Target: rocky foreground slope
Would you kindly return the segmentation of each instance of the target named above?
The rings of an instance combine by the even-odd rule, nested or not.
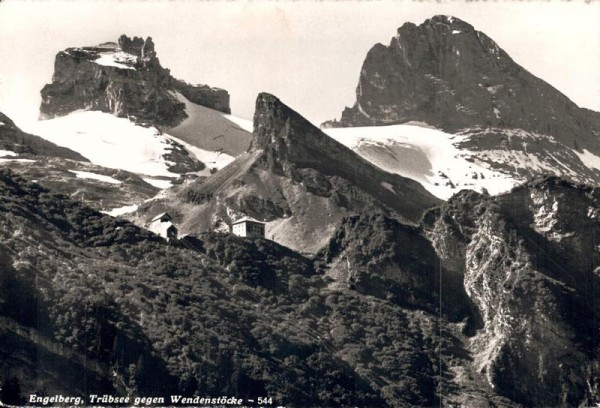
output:
[[[539,180],[496,198],[465,191],[440,207],[429,211],[419,226],[405,225],[380,213],[347,218],[323,250],[312,260],[270,241],[212,233],[187,237],[173,246],[125,221],[110,218],[2,170],[0,176],[0,350],[0,379],[6,384],[18,384],[22,395],[12,395],[13,402],[31,393],[63,392],[73,396],[107,392],[117,395],[235,395],[247,399],[269,394],[279,403],[295,407],[324,406],[400,407],[405,406],[590,406],[600,401],[598,377],[598,269],[600,255],[592,238],[600,233],[597,190],[554,179]]]
[[[42,89],[41,117],[46,119],[64,115],[77,110],[97,110],[129,118],[137,122],[169,127],[177,125],[186,118],[185,104],[177,100],[173,93],[179,92],[192,102],[221,112],[230,113],[229,98],[227,91],[203,85],[191,85],[173,78],[168,70],[162,67],[156,55],[152,38],[132,38],[122,35],[116,43],[106,43],[92,47],[69,48],[58,53],[56,57],[52,82]]]

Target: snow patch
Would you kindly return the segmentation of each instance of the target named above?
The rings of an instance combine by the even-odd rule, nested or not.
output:
[[[121,51],[116,52],[102,53],[94,62],[99,65],[108,66],[124,69],[135,70],[135,68],[131,66],[124,64],[126,63],[133,64],[137,61],[137,57],[131,54],[126,53]]]
[[[14,159],[0,158],[0,164],[11,163],[29,163],[36,162],[36,160],[28,159]]]
[[[365,116],[365,117],[370,118],[369,114],[366,113],[360,104],[361,103],[357,103],[357,105],[359,112]]]
[[[592,153],[585,149],[583,149],[583,153],[581,153],[575,150],[573,150],[574,152],[579,158],[583,163],[585,165],[590,168],[594,168],[595,169],[600,170],[600,157]]]
[[[157,179],[147,178],[143,178],[144,181],[153,186],[160,189],[166,189],[171,187],[172,185],[171,181],[167,180]]]
[[[133,204],[135,205],[131,205],[115,208],[109,211],[102,211],[102,213],[115,217],[119,216],[136,211],[138,208],[138,204]]]
[[[112,184],[122,184],[122,182],[111,177],[95,173],[88,172],[84,171],[69,170],[69,172],[76,174],[77,179],[78,178],[87,179],[92,179]]]
[[[382,187],[383,187],[393,193],[396,194],[396,193],[393,188],[393,187],[390,183],[386,182],[381,182]]]
[[[496,117],[496,118],[500,119],[500,110],[496,107],[494,107],[493,110]]]
[[[11,151],[5,150],[0,150],[0,157],[13,156],[17,156],[17,153]]]
[[[459,34],[463,31],[459,30],[454,30],[453,29],[452,34]]]

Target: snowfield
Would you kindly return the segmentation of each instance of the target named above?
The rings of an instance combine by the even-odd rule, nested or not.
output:
[[[152,127],[147,128],[136,125],[125,118],[119,118],[107,113],[96,111],[78,111],[63,117],[38,122],[27,130],[44,138],[58,145],[66,147],[78,152],[95,164],[105,167],[121,169],[136,173],[152,176],[178,177],[178,175],[168,171],[168,165],[163,156],[169,152],[169,140],[156,129]]]
[[[18,155],[14,152],[6,150],[1,150],[0,148],[0,157],[12,156],[16,156]]]
[[[194,157],[205,164],[207,168],[199,174],[208,175],[211,169],[220,169],[233,161],[234,157],[221,153],[200,149],[175,137],[161,132],[155,128],[139,126],[125,118],[119,118],[107,113],[96,111],[78,111],[63,117],[37,122],[26,130],[58,145],[67,147],[82,154],[93,163],[104,167],[120,169],[147,176],[146,181],[159,188],[168,188],[172,184],[167,180],[152,177],[175,179],[181,176],[168,170],[173,164],[164,157],[171,151],[174,143],[180,144]]]
[[[585,149],[584,148],[583,153],[580,153],[576,151],[574,151],[583,163],[588,167],[600,170],[600,157],[592,153]]]
[[[149,184],[157,188],[162,189],[166,189],[171,187],[172,185],[171,181],[167,180],[161,179],[143,178],[144,181]]]
[[[420,123],[411,122],[406,124],[385,126],[322,129],[326,134],[353,150],[367,160],[386,171],[416,180],[435,196],[445,200],[462,189],[472,189],[478,191],[486,190],[491,194],[499,194],[509,190],[519,182],[508,175],[491,169],[475,159],[474,155],[468,151],[459,149],[454,145],[465,139],[466,136],[449,134]]]

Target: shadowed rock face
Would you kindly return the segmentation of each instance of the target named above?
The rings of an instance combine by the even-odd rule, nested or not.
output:
[[[388,46],[377,44],[369,51],[363,64],[356,92],[357,98],[353,107],[344,110],[340,121],[325,122],[324,126],[348,127],[396,124],[413,120],[422,121],[451,132],[474,126],[504,128],[518,128],[556,137],[561,143],[579,150],[585,148],[596,153],[600,152],[600,114],[580,108],[552,86],[534,76],[517,64],[490,38],[467,23],[453,17],[436,16],[417,26],[409,22],[400,27]]]
[[[178,101],[172,92],[177,91],[194,103],[230,114],[229,101],[229,94],[224,90],[203,85],[194,86],[173,78],[168,70],[161,66],[154,49],[154,44],[150,36],[145,40],[138,37],[131,39],[124,35],[119,38],[119,44],[107,43],[95,47],[69,48],[58,53],[56,57],[52,83],[45,86],[41,91],[42,99],[40,114],[42,118],[51,118],[65,115],[76,110],[99,110],[153,125],[169,127],[174,126],[187,117],[184,104]]]

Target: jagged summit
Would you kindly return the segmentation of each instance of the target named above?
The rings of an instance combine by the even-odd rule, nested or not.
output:
[[[229,95],[225,90],[204,85],[192,85],[172,77],[169,70],[160,65],[152,38],[132,37],[122,35],[117,43],[107,42],[97,46],[69,48],[58,53],[56,57],[52,82],[42,89],[42,102],[40,108],[40,115],[43,120],[65,115],[78,110],[97,110],[129,118],[135,121],[159,126],[174,127],[187,117],[185,105],[177,99],[176,93],[180,93],[192,103],[230,114]]]
[[[124,34],[118,39],[118,44],[120,48],[123,52],[129,53],[137,56],[142,59],[155,57],[156,55],[154,44],[151,37],[148,37],[144,40],[143,38],[135,36],[132,40]]]
[[[262,149],[267,165],[272,169],[288,167],[287,163],[293,163],[300,167],[313,167],[317,164],[321,170],[340,159],[347,158],[356,168],[367,163],[349,149],[327,136],[319,129],[298,113],[286,105],[276,97],[267,93],[260,93],[257,98],[254,119],[254,136],[250,150]],[[335,172],[334,168],[326,172]]]
[[[258,95],[256,100],[254,118],[254,138],[249,150],[263,149],[269,146],[275,139],[274,129],[278,133],[285,125],[286,121],[301,122],[297,124],[307,126],[311,124],[283,103],[275,96],[271,94],[262,92]],[[300,123],[304,121],[307,123]]]
[[[437,24],[445,26],[452,29],[458,29],[468,31],[472,31],[474,30],[473,26],[466,22],[460,19],[453,16],[445,15],[436,15],[431,18],[424,21],[423,25],[437,25]]]
[[[443,15],[436,15],[431,18],[424,21],[421,26],[425,26],[431,29],[437,30],[441,33],[451,34],[459,31],[462,33],[474,32],[475,30],[473,26],[466,22],[453,16]],[[397,29],[397,37],[405,33],[410,33],[421,27],[411,22],[407,22]]]

